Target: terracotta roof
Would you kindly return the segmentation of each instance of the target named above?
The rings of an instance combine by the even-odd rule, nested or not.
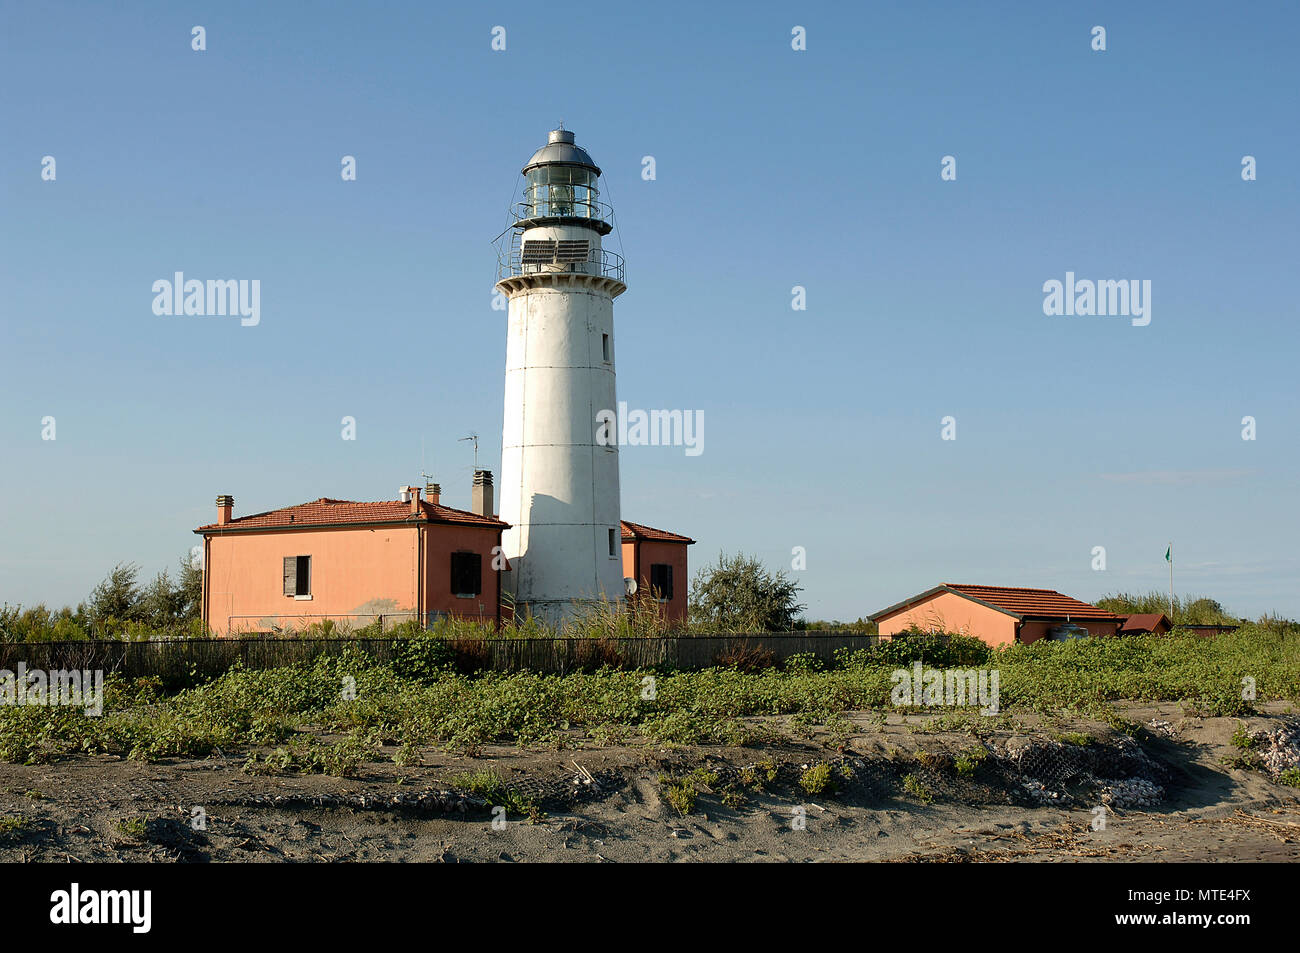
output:
[[[1141,614],[1131,614],[1125,617],[1120,629],[1121,632],[1131,632],[1140,631],[1153,632],[1162,621],[1169,627],[1169,621],[1164,613],[1145,613]]]
[[[944,583],[918,595],[880,611],[868,617],[874,621],[915,605],[943,592],[955,593],[1020,619],[1090,619],[1119,621],[1120,617],[1090,604],[1069,597],[1054,590],[1012,587]]]
[[[945,588],[1020,616],[1040,617],[1044,616],[1117,620],[1119,616],[1095,606],[1069,597],[1054,590],[945,583]]]
[[[638,538],[648,540],[694,544],[694,540],[688,537],[623,520],[621,524],[621,532],[622,540],[626,542],[634,541]]]
[[[509,525],[499,520],[420,500],[420,514],[411,515],[409,503],[399,501],[357,502],[322,498],[308,503],[236,518],[223,525],[213,523],[198,527],[194,532],[199,533],[252,530],[286,529],[302,527],[384,523],[414,523],[427,522],[475,525],[504,528]]]

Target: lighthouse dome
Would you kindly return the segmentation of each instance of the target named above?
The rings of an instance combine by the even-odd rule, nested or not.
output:
[[[574,132],[560,128],[549,132],[547,144],[536,151],[522,170],[525,174],[539,166],[558,165],[580,166],[594,171],[598,177],[601,171],[589,154],[583,149],[575,144]]]

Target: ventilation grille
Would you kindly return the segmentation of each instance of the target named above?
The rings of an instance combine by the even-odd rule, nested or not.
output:
[[[561,263],[583,262],[588,260],[590,244],[589,240],[559,240],[555,260]]]
[[[555,240],[532,240],[523,242],[522,263],[549,263],[555,260],[556,244]]]

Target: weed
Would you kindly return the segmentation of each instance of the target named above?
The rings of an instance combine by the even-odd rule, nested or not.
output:
[[[1090,734],[1079,732],[1064,732],[1052,736],[1055,740],[1064,744],[1082,747],[1086,747],[1095,743],[1095,739]]]
[[[835,786],[830,765],[824,762],[818,762],[810,767],[801,775],[799,783],[801,788],[810,795],[818,795],[833,791]]]
[[[696,797],[696,788],[689,778],[674,778],[667,776],[661,776],[659,782],[665,799],[676,810],[679,815],[684,817],[694,813]]]
[[[139,816],[118,819],[116,826],[118,832],[132,840],[141,841],[145,840],[147,836],[147,819]]]
[[[924,804],[930,804],[934,799],[934,794],[926,784],[915,774],[908,774],[903,779],[903,788],[908,793]]]

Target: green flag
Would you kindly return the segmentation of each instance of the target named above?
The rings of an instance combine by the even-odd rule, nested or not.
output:
[[[1171,562],[1171,557],[1172,547],[1170,546],[1167,550],[1165,557],[1166,561]]]

